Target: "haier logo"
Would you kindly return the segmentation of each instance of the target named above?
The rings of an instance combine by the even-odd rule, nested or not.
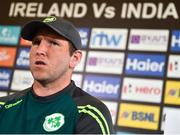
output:
[[[131,50],[135,50],[146,51],[144,50],[151,51],[167,51],[168,44],[168,40],[169,32],[168,30],[162,30],[150,29],[152,30],[146,29],[132,29],[130,32],[130,39],[128,48]]]
[[[100,28],[93,28],[91,33],[90,44],[90,48],[103,49],[111,49],[124,50],[126,48],[127,32],[128,32],[127,29],[119,29],[115,28],[117,29]]]
[[[9,88],[10,80],[12,72],[11,70],[7,69],[0,69],[0,88],[1,90],[6,89],[8,89]]]
[[[119,109],[119,113],[118,118],[117,125],[121,126],[130,127],[138,128],[149,129],[157,130],[158,128],[159,119],[160,111],[160,107],[158,106],[150,106],[137,104],[121,103]]]
[[[120,74],[122,73],[123,67],[124,57],[124,53],[106,52],[90,51],[88,54],[87,62],[86,67],[86,71],[91,72],[103,73]]]
[[[128,58],[127,59],[125,73],[131,75],[140,75],[157,76],[161,76],[161,78],[164,74],[165,62],[165,56],[163,55],[156,55],[140,54],[128,54]]]
[[[149,102],[160,103],[161,99],[163,83],[162,80],[149,79],[145,79],[129,78],[125,78],[123,82],[122,93],[121,95],[121,99],[125,100],[138,101],[145,102]],[[142,98],[139,98],[140,97]]]
[[[29,54],[30,48],[20,48],[18,51],[17,61],[16,62],[16,66],[22,68],[28,68],[29,66]]]
[[[120,84],[121,79],[119,77],[105,76],[90,75],[86,75],[84,81],[83,88],[86,92],[90,93],[90,94],[103,99],[118,99],[119,94]]]
[[[170,55],[169,57],[168,68],[167,73],[168,71],[167,76],[169,77],[176,78],[180,78],[180,56],[178,55]]]
[[[0,29],[0,43],[3,44],[8,44],[6,45],[10,44],[13,45],[17,45],[18,43],[19,36],[20,32],[20,27],[18,26],[2,26],[1,24]]]
[[[78,31],[80,35],[82,44],[82,47],[85,48],[87,47],[89,37],[90,31],[90,29],[88,28],[79,28]]]
[[[180,85],[179,81],[172,81],[168,80],[166,83],[165,95],[164,102],[168,104],[180,105]]]
[[[171,44],[171,51],[176,52],[180,52],[180,30],[174,30],[176,31],[172,31]]]

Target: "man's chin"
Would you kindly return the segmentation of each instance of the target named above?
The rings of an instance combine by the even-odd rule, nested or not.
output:
[[[39,78],[35,78],[35,82],[39,82],[38,83],[45,86],[46,85],[49,83],[48,79],[44,79],[43,77],[43,79]]]
[[[36,74],[38,75],[33,75],[34,79],[38,82],[45,82],[49,79],[44,75],[40,75]]]

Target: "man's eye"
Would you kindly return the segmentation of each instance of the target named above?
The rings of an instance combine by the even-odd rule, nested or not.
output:
[[[53,41],[49,41],[50,44],[56,46],[56,45],[59,46],[59,44],[57,42]]]
[[[39,45],[41,41],[40,39],[35,39],[32,41],[32,45]]]

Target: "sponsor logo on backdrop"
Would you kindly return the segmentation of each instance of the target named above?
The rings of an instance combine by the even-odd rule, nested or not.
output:
[[[119,53],[113,52],[105,52],[93,51],[89,51],[86,65],[86,70],[87,72],[102,73],[119,74],[121,74],[123,69],[124,59],[124,53],[117,52]]]
[[[133,29],[130,31],[130,35],[129,46],[128,45],[129,50],[133,50],[148,51],[160,51],[164,52],[167,51],[168,46],[168,42],[169,32],[168,30],[160,30],[150,29],[152,30],[144,29]]]
[[[173,32],[172,30],[171,43],[171,49],[169,49],[173,52],[180,52],[180,30],[174,30]]]
[[[72,81],[73,79],[75,83],[78,87],[81,87],[82,83],[82,74],[77,74],[73,73],[72,77]]]
[[[169,107],[165,107],[164,106],[162,115],[161,120],[161,131],[164,131],[166,118],[166,114],[170,111],[175,111],[179,112],[180,110],[180,109],[176,108]]]
[[[117,112],[118,103],[117,102],[107,101],[102,101],[107,107],[109,110],[112,118],[113,124],[114,126],[116,122]]]
[[[167,105],[168,104],[180,105],[180,81],[170,81],[170,80],[166,82],[165,94],[164,101]]]
[[[10,26],[0,25],[0,44],[5,44],[9,45],[7,44],[12,45],[17,45],[18,43],[20,32],[20,27],[18,26]]]
[[[98,75],[86,75],[84,79],[83,87],[83,91],[84,90],[90,94],[99,98],[104,99],[118,99],[119,95],[119,91],[121,83],[121,79],[119,77]]]
[[[32,45],[31,41],[26,40],[22,38],[20,38],[20,45],[25,46],[31,46]]]
[[[24,68],[28,68],[29,66],[29,54],[30,48],[19,48],[18,51],[18,55],[16,61],[16,67]]]
[[[136,104],[121,103],[120,105],[118,119],[118,126],[123,126],[128,127],[139,128],[146,129],[157,130],[158,128],[159,119],[160,111],[160,107],[158,106],[152,106]]]
[[[123,82],[122,92],[121,97],[121,99],[126,100],[137,101],[146,102],[159,103],[161,102],[161,98],[162,92],[163,82],[162,80],[150,79],[141,79],[129,78],[125,78]]]
[[[85,61],[86,57],[86,51],[82,51],[82,58],[79,64],[75,67],[74,71],[81,72],[84,70]]]
[[[13,66],[15,58],[16,52],[16,48],[12,47],[0,47],[0,66],[11,67]]]
[[[10,80],[12,74],[12,70],[8,69],[4,69],[0,68],[0,90],[7,89],[9,88]]]
[[[170,55],[169,58],[168,66],[167,75],[169,77],[176,78],[180,78],[180,56],[178,55]]]
[[[90,42],[90,48],[103,49],[112,49],[121,50],[125,50],[126,47],[127,37],[128,30],[126,29],[120,29],[114,28],[116,29],[110,28],[112,29],[108,28],[93,28],[91,33]]]
[[[87,48],[89,38],[90,30],[89,28],[78,28],[78,32],[79,32],[81,38],[82,46],[83,48]]]
[[[33,78],[31,73],[30,71],[22,70],[15,70],[13,76],[11,87],[12,90],[22,90],[26,88],[31,87],[33,82]]]
[[[160,76],[160,77],[164,76],[165,62],[165,55],[161,55],[153,54],[155,55],[141,54],[128,54],[126,65],[125,73],[129,75],[136,75],[153,76]]]

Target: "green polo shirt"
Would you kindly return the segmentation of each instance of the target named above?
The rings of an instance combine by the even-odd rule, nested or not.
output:
[[[50,96],[42,97],[37,96],[33,91],[32,87],[24,91],[18,93],[9,97],[1,98],[0,101],[1,106],[0,111],[0,133],[4,133],[7,134],[11,133],[16,134],[48,134],[46,133],[55,134],[71,134],[75,133],[82,134],[86,133],[90,134],[92,133],[105,134],[109,134],[113,131],[111,118],[109,113],[107,109],[104,104],[95,98],[91,96],[79,88],[75,86],[74,82],[71,82],[66,88],[57,93]]]

